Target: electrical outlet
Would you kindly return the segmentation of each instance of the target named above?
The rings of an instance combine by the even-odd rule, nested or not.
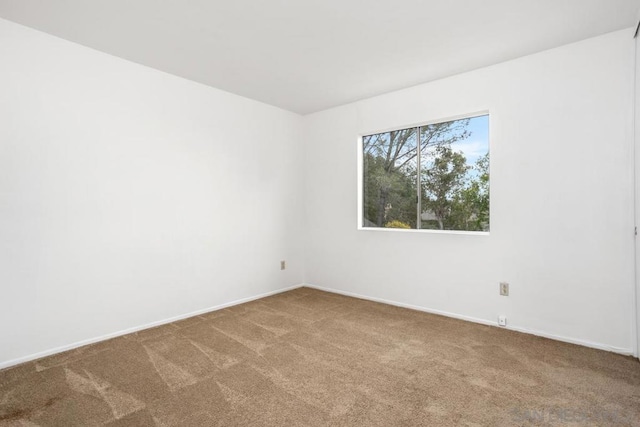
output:
[[[285,270],[286,266],[286,264],[285,260],[282,260],[280,263],[280,268],[281,270]]]
[[[509,283],[505,282],[500,282],[500,295],[503,296],[508,296],[509,294]]]
[[[505,315],[499,315],[498,318],[498,325],[501,326],[506,326],[507,324],[507,319]]]

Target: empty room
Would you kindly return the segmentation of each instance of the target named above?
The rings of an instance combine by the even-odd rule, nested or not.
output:
[[[0,427],[37,426],[640,426],[640,257],[637,228],[640,221],[640,0],[436,0],[168,1],[0,0]]]

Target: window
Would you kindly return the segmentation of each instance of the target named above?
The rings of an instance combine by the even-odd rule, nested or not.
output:
[[[367,228],[386,228],[489,231],[489,115],[472,117],[363,136],[362,141],[363,158],[362,213],[362,227]]]

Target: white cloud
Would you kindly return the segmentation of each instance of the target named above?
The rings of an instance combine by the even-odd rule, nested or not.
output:
[[[469,139],[468,140],[457,142],[452,144],[451,148],[455,151],[461,151],[467,159],[467,164],[473,164],[481,157],[485,155],[488,151],[489,147],[486,141]]]

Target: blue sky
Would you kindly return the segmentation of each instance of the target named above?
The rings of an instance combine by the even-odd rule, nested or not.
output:
[[[489,151],[489,118],[488,114],[483,116],[475,117],[470,119],[467,128],[471,133],[470,137],[465,140],[455,143],[451,146],[454,151],[462,151],[467,160],[467,164],[471,165],[475,164],[477,160]]]
[[[470,118],[466,129],[470,132],[470,136],[464,140],[451,144],[452,151],[462,152],[466,159],[468,166],[474,166],[478,159],[488,153],[489,149],[489,115]],[[474,169],[469,169],[466,175],[470,178],[477,178],[478,172]],[[432,147],[426,150],[435,149]]]

